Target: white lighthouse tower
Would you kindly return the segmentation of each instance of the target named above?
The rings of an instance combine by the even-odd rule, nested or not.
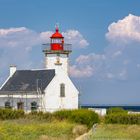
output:
[[[77,89],[74,85],[69,77],[69,55],[72,51],[71,44],[65,44],[63,35],[60,33],[58,28],[57,26],[55,32],[50,38],[50,43],[44,44],[42,44],[46,46],[43,49],[43,51],[45,55],[45,68],[49,70],[50,69],[54,69],[55,71],[55,76],[51,82],[45,90],[45,101],[46,107],[48,110],[46,111],[54,111],[60,109],[77,109],[78,107],[78,95],[79,93]]]

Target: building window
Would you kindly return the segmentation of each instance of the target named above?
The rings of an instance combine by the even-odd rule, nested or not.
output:
[[[24,110],[24,102],[21,102],[21,101],[17,103],[17,109],[20,110]]]
[[[33,101],[35,102],[31,102],[31,111],[37,111],[37,102]]]
[[[65,84],[61,83],[63,84],[60,84],[60,97],[65,97]]]
[[[5,108],[11,108],[10,102],[8,101],[6,101],[5,104]]]

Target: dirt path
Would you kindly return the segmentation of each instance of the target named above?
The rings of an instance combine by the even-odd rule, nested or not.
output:
[[[76,140],[90,140],[90,135],[96,131],[97,124],[94,124],[91,130],[88,132],[82,135],[75,139]]]

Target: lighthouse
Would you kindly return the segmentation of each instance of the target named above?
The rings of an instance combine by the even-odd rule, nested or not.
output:
[[[59,28],[57,26],[55,30],[55,31],[50,38],[50,43],[44,44],[42,44],[46,46],[43,49],[43,51],[45,55],[45,68],[48,69],[55,69],[57,73],[60,69],[63,70],[67,75],[69,71],[69,55],[72,51],[71,44],[68,44],[64,43],[64,39],[63,35],[59,32]]]
[[[69,56],[71,52],[72,54],[72,45],[70,44],[65,43],[64,37],[60,32],[58,26],[55,28],[55,32],[50,36],[50,42],[45,44],[43,44],[43,51],[45,55],[45,68],[48,70],[55,70],[55,76],[48,86],[45,91],[46,108],[48,108],[48,111],[51,110],[68,109],[77,109],[78,107],[78,96],[79,92],[76,87],[71,80],[69,76]]]

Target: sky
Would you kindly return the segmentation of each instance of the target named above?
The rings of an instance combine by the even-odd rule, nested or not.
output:
[[[56,24],[59,24],[59,28],[65,38],[65,43],[71,43],[73,47],[73,51],[70,57],[70,77],[80,92],[80,103],[85,104],[96,104],[100,105],[107,104],[116,105],[121,104],[126,105],[140,105],[140,7],[140,2],[136,0],[64,0],[23,0],[0,0],[0,84],[2,84],[9,75],[9,65],[16,65],[18,69],[40,69],[44,68],[44,55],[42,52],[42,44],[50,41],[49,39],[50,35],[54,32]]]

